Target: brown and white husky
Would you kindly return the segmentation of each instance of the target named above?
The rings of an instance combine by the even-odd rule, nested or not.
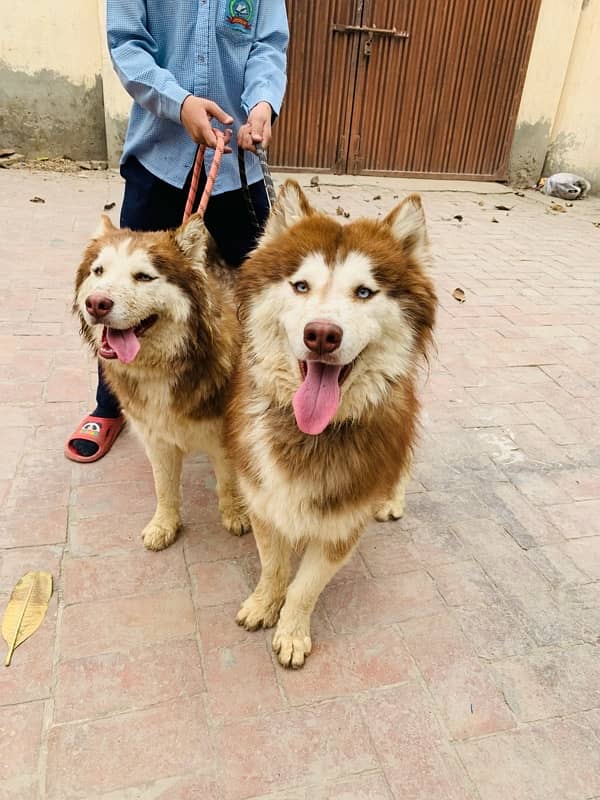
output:
[[[158,551],[173,543],[181,524],[180,507],[180,480],[183,456],[202,450],[208,454],[215,470],[221,515],[224,526],[237,536],[249,528],[235,475],[223,443],[223,415],[234,365],[239,355],[240,332],[232,290],[230,273],[220,260],[216,248],[201,219],[196,215],[176,231],[136,233],[115,228],[105,215],[100,227],[88,246],[76,276],[74,308],[79,317],[83,335],[100,359],[107,381],[115,393],[129,422],[141,437],[153,469],[157,501],[156,513],[143,532],[144,545]]]
[[[237,615],[237,622],[248,629],[277,625],[272,644],[283,666],[301,667],[311,649],[310,616],[322,589],[350,556],[373,512],[380,521],[401,516],[417,421],[416,379],[418,366],[431,340],[437,299],[427,271],[429,257],[424,215],[419,197],[410,195],[382,221],[364,219],[345,225],[312,209],[297,183],[289,180],[282,188],[259,246],[242,268],[238,290],[244,341],[225,418],[226,438],[248,508],[262,566],[260,581]],[[292,550],[304,551],[294,578],[291,574]]]

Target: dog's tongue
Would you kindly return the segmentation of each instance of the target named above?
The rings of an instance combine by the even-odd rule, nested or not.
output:
[[[301,386],[293,397],[293,407],[297,423],[302,432],[312,435],[318,435],[325,429],[337,411],[340,398],[340,389],[338,380],[342,365],[333,365],[312,361],[307,361],[307,374]]]
[[[133,328],[121,330],[106,327],[106,338],[108,343],[115,353],[120,361],[127,364],[133,361],[136,357],[140,348],[140,344]]]

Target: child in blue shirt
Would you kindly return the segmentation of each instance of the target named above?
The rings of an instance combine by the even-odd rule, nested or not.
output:
[[[284,0],[107,0],[107,29],[109,50],[116,72],[134,101],[121,160],[121,173],[126,182],[119,224],[134,230],[162,230],[177,227],[181,222],[191,178],[191,171],[198,143],[214,149],[217,141],[211,125],[235,132],[233,137],[226,133],[229,155],[224,156],[204,218],[207,227],[231,267],[238,267],[255,244],[257,232],[242,192],[237,157],[237,148],[243,148],[250,194],[259,224],[263,224],[269,211],[259,163],[253,152],[255,144],[270,145],[272,119],[279,114],[285,91],[288,26]],[[100,364],[95,412],[85,417],[67,442],[66,455],[76,461],[95,461],[107,453],[124,423],[118,402],[104,381]],[[94,443],[76,436],[92,423],[97,431]],[[206,171],[211,167],[212,153],[208,148],[205,157]],[[203,169],[197,200],[206,174]]]

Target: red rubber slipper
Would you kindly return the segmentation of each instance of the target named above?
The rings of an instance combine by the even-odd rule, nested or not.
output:
[[[106,455],[125,424],[125,420],[123,416],[116,418],[104,418],[88,415],[82,421],[75,432],[69,438],[65,446],[64,453],[67,458],[73,461],[84,463],[94,462]],[[89,441],[98,445],[98,450],[90,456],[84,456],[78,453],[72,444],[75,439]]]

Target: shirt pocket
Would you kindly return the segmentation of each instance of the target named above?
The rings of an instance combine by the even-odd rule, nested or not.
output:
[[[218,6],[216,26],[217,40],[237,44],[250,43],[254,41],[255,35],[255,29],[258,10],[258,0],[221,0]]]

